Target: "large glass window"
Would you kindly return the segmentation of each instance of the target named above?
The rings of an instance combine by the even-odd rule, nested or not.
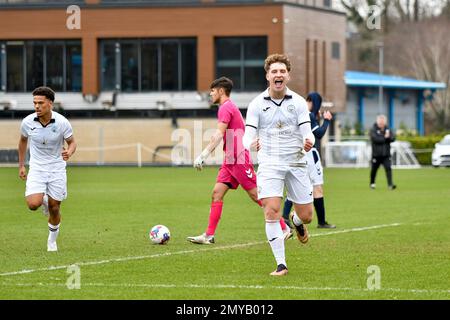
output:
[[[57,91],[81,91],[81,85],[82,81],[81,76],[81,45],[80,41],[31,41],[12,41],[6,42],[6,53],[2,64],[5,66],[6,71],[0,79],[6,78],[6,90],[11,92],[30,91],[39,86],[43,85],[48,86]]]
[[[16,92],[25,90],[24,85],[24,48],[23,43],[8,43],[6,52],[7,58],[7,91]]]
[[[68,43],[66,46],[66,91],[80,92],[82,87],[82,59],[81,44],[72,43],[74,44]]]
[[[27,74],[26,72],[27,78],[27,88],[35,88],[44,84],[44,47],[42,44],[30,42],[26,46],[26,56]]]
[[[0,91],[6,91],[6,44],[4,43],[0,43]]]
[[[101,62],[102,86],[103,90],[115,90],[116,88],[116,44],[113,42],[106,42],[102,44],[101,55]]]
[[[179,76],[178,72],[179,68],[178,63],[178,47],[179,47],[177,43],[163,43],[161,46],[161,55],[162,59],[161,63],[162,71],[161,76],[162,74],[162,83],[161,90],[178,90],[178,84]]]
[[[250,38],[244,40],[244,68],[245,90],[250,90],[257,91],[262,90],[266,87],[266,83],[264,66],[264,62],[267,55],[267,43],[264,38]]]
[[[182,70],[182,87],[186,90],[196,90],[197,86],[197,68],[196,59],[197,61],[196,52],[196,42],[186,42],[181,44],[181,63],[183,67]]]
[[[142,63],[141,70],[141,74],[142,78],[141,83],[142,87],[140,88],[144,91],[155,91],[159,90],[158,84],[159,84],[158,76],[159,72],[158,51],[158,45],[156,42],[152,42],[143,42],[141,46],[141,59]]]
[[[196,89],[197,70],[196,57],[196,41],[193,39],[129,39],[127,40],[102,40],[100,44],[101,49],[102,81],[102,90],[109,91],[119,87],[122,91],[169,91],[192,90]],[[120,72],[115,71],[119,68]]]
[[[122,80],[121,82],[123,91],[136,91],[139,89],[138,60],[138,45],[135,41],[134,43],[121,43],[121,74]]]
[[[46,85],[50,87],[56,91],[60,91],[64,90],[64,62],[63,64],[64,56],[64,46],[61,44],[50,44],[46,46]]]
[[[240,38],[224,37],[222,38],[216,38],[216,77],[225,76],[230,78],[234,84],[234,89],[238,90],[255,91],[263,90],[266,86],[264,66],[264,60],[267,55],[267,37],[250,37]]]

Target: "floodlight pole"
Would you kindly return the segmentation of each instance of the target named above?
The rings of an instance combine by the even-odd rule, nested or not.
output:
[[[382,78],[383,74],[384,56],[384,46],[383,42],[379,42],[377,45],[379,49],[379,88],[378,107],[378,112],[379,114],[383,114],[383,91]]]

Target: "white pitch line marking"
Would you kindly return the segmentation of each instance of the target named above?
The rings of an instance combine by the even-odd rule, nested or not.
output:
[[[328,232],[321,233],[315,234],[311,234],[311,237],[315,237],[322,236],[337,234],[353,232],[364,231],[375,229],[383,228],[388,227],[400,226],[402,224],[400,223],[395,223],[391,224],[379,225],[374,226],[364,227],[348,229],[341,230]]]
[[[312,287],[290,286],[273,286],[251,285],[238,285],[228,284],[209,285],[187,284],[139,284],[123,283],[119,284],[89,283],[83,283],[80,287],[104,287],[117,288],[117,287],[124,288],[170,288],[209,289],[232,289],[265,290],[269,289],[286,290],[313,291],[345,291],[370,292],[374,293],[379,292],[393,292],[416,293],[423,293],[427,294],[434,293],[439,293],[450,294],[450,290],[424,289],[413,289],[391,288],[382,288],[374,290],[370,290],[366,288],[336,287]],[[63,283],[0,283],[1,286],[36,287],[34,286],[47,287],[66,287],[67,285]]]
[[[32,273],[42,271],[49,271],[67,269],[70,265],[84,266],[88,266],[105,264],[117,262],[121,262],[137,260],[157,258],[166,256],[187,254],[207,251],[222,250],[247,247],[266,243],[268,241],[261,241],[257,242],[253,242],[226,246],[222,246],[210,248],[200,248],[175,252],[170,252],[150,255],[138,256],[125,257],[110,259],[95,261],[73,263],[69,265],[53,266],[43,268],[31,269],[26,269],[18,271],[0,273],[0,276],[9,276]],[[395,227],[401,225],[401,223],[394,223],[392,224],[388,224],[363,227],[347,229],[315,234],[311,234],[311,237],[316,237],[325,236],[344,233],[365,231],[389,227]]]

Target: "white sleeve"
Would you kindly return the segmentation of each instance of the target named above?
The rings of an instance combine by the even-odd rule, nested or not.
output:
[[[246,128],[247,126],[255,128],[257,130],[259,126],[259,109],[256,103],[255,104],[255,100],[253,100],[249,105],[247,110],[246,121]]]
[[[21,135],[24,137],[28,138],[27,126],[25,124],[25,120],[22,120],[21,127],[20,126]]]
[[[301,98],[299,100],[300,107],[299,108],[298,118],[297,121],[298,121],[298,125],[300,125],[306,122],[310,122],[309,112],[307,104],[305,99]]]
[[[250,126],[246,126],[245,135],[244,133],[243,140],[243,145],[245,149],[250,150],[250,146],[256,137],[257,131],[254,127]]]
[[[73,134],[72,126],[68,120],[64,121],[63,131],[63,135],[64,139],[66,139],[70,138]]]
[[[243,145],[245,149],[249,150],[251,144],[254,140],[257,134],[257,132],[259,125],[259,110],[254,100],[249,104],[247,111],[246,120],[246,124],[245,133],[243,139]]]
[[[310,123],[309,121],[301,124],[299,127],[300,132],[303,138],[303,140],[307,139],[311,140],[313,145],[315,144],[315,137],[313,133],[312,132]]]

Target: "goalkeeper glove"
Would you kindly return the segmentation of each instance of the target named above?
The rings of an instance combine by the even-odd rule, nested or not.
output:
[[[209,150],[206,149],[195,159],[194,164],[194,169],[195,167],[198,171],[202,170],[202,169],[204,162],[209,155],[210,154]]]

